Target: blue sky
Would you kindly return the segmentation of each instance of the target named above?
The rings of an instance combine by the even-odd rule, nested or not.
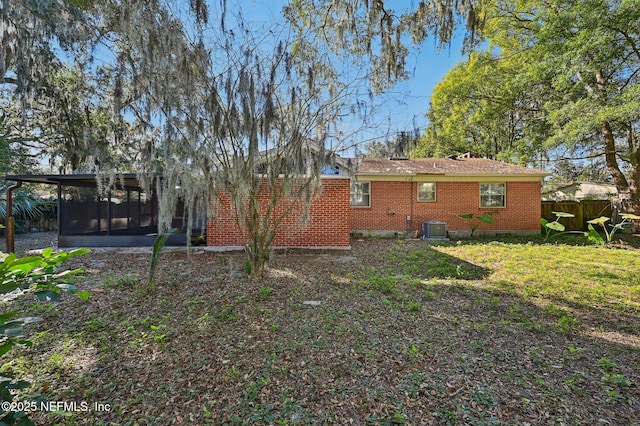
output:
[[[424,114],[427,112],[431,93],[435,85],[447,74],[448,70],[464,59],[461,53],[461,38],[454,40],[449,48],[438,50],[433,40],[429,39],[418,49],[414,49],[407,59],[407,68],[411,77],[406,81],[399,82],[376,101],[379,105],[376,109],[375,118],[371,121],[376,124],[359,136],[364,140],[380,138],[385,139],[388,134],[394,135],[397,131],[411,131],[417,127],[422,129],[429,123]],[[265,25],[282,19],[281,8],[288,2],[284,0],[240,0],[236,3],[242,9],[245,16],[248,20],[263,21]],[[215,16],[216,5],[210,3],[212,7],[211,15]]]
[[[463,60],[460,50],[460,45],[455,43],[443,50],[438,50],[432,41],[427,41],[418,52],[410,55],[407,61],[407,68],[410,73],[410,78],[405,81],[399,82],[392,88],[387,91],[384,104],[379,113],[380,118],[386,122],[388,131],[412,130],[415,126],[422,129],[427,125],[428,121],[425,116],[428,109],[431,93],[436,84],[443,79],[449,70]]]

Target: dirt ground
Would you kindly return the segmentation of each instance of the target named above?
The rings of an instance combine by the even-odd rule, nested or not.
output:
[[[53,231],[51,232],[40,232],[32,233],[16,234],[15,239],[15,251],[19,254],[29,250],[40,249],[48,247],[57,247],[57,232]],[[6,252],[6,239],[3,234],[0,238],[0,251]]]
[[[68,266],[86,270],[77,287],[93,293],[87,302],[66,295],[58,304],[24,303],[20,308],[45,319],[30,330],[34,345],[8,364],[14,371],[29,378],[37,392],[54,401],[85,401],[108,408],[57,415],[40,412],[33,414],[37,424],[50,425],[350,424],[365,425],[640,425],[639,357],[637,313],[571,309],[545,309],[534,301],[486,285],[490,269],[431,249],[424,241],[354,240],[352,251],[277,252],[263,281],[249,281],[243,271],[242,253],[216,253],[194,248],[190,260],[183,250],[163,254],[155,283],[148,283],[149,251],[105,249],[72,260]],[[17,252],[50,245],[56,234],[44,233],[17,237]]]

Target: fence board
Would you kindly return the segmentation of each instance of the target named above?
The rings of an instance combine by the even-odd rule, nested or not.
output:
[[[587,229],[587,221],[602,216],[612,217],[612,206],[610,201],[602,200],[584,200],[580,201],[542,201],[542,217],[550,221],[556,220],[556,216],[551,212],[564,212],[573,214],[575,218],[563,218],[559,221],[565,226],[566,230],[578,231]]]

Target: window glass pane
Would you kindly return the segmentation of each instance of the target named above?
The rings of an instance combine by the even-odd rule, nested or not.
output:
[[[481,184],[481,194],[489,194],[504,195],[505,191],[504,193],[505,188],[504,184]]]
[[[368,207],[369,205],[369,195],[364,194],[361,194],[357,195],[352,195],[351,200],[351,204],[352,206],[363,207]]]
[[[418,184],[418,201],[435,201],[435,190],[436,184],[431,182],[422,182]]]
[[[369,183],[361,183],[351,182],[351,205],[361,207],[368,207],[370,204]]]
[[[505,184],[500,183],[500,184],[480,184],[481,198],[481,207],[505,207]]]
[[[503,207],[504,205],[504,197],[502,196],[484,195],[481,198],[481,206],[484,207]]]

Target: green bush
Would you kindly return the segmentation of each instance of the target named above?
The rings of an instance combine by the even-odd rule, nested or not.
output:
[[[482,223],[490,224],[494,223],[493,215],[499,214],[499,211],[490,211],[480,215],[476,215],[474,221],[474,214],[462,214],[457,216],[468,221],[470,226],[471,232],[471,237],[472,239],[476,230],[480,225]]]
[[[88,253],[89,249],[79,249],[68,252],[55,252],[49,247],[40,256],[31,256],[19,258],[14,254],[7,255],[0,252],[0,294],[7,295],[13,292],[20,292],[16,296],[27,293],[33,293],[38,299],[48,301],[57,301],[60,297],[60,291],[68,291],[76,294],[85,301],[89,293],[77,291],[76,287],[67,282],[67,278],[71,275],[83,272],[79,269],[58,272],[59,266],[68,259],[74,257]],[[31,342],[22,338],[24,331],[24,325],[41,320],[37,317],[22,317],[20,313],[15,311],[0,314],[0,358],[15,347],[32,346]],[[4,373],[0,378],[0,402],[13,404],[16,391],[30,387],[30,383],[22,380],[17,380],[9,373]],[[33,425],[26,412],[7,410],[0,408],[0,425]]]
[[[628,213],[622,213],[620,216],[624,219],[619,223],[611,227],[611,231],[607,229],[607,223],[611,218],[604,216],[588,221],[588,231],[584,233],[588,240],[594,243],[598,244],[611,243],[616,232],[624,228],[624,224],[633,220],[640,220],[640,216]],[[605,234],[606,240],[597,232],[593,225],[597,225],[601,226]]]

